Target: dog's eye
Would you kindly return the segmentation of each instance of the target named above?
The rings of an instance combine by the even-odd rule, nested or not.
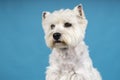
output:
[[[50,27],[52,28],[50,29],[52,29],[56,28],[55,27],[54,23],[53,25],[52,23]]]
[[[64,24],[64,27],[71,27],[73,25],[71,23],[67,22]]]

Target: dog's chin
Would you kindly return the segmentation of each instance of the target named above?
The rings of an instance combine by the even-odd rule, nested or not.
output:
[[[67,48],[67,44],[63,41],[54,41],[53,44],[53,48]]]

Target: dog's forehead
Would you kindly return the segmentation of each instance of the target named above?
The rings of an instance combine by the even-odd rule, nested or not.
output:
[[[75,15],[73,10],[67,9],[63,10],[55,11],[50,15],[57,17],[55,16],[59,17],[59,15],[61,19],[63,15],[63,17],[67,17],[74,16]]]
[[[58,21],[60,22],[61,21],[71,21],[77,18],[75,17],[76,15],[74,11],[69,9],[66,9],[64,10],[55,11],[50,14],[46,17],[47,22],[54,22],[54,23]]]
[[[73,14],[74,11],[69,9],[60,9],[62,10],[57,10],[51,13],[55,15],[56,14]]]

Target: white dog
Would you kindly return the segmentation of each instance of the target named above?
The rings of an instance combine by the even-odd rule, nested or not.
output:
[[[81,4],[77,6],[72,10],[68,9],[63,10],[55,11],[52,13],[48,12],[44,12],[42,16],[42,23],[45,34],[45,38],[47,46],[52,49],[52,54],[50,54],[50,58],[49,62],[50,66],[47,68],[46,75],[46,80],[102,80],[100,75],[98,71],[93,67],[91,59],[88,53],[88,48],[84,42],[84,40],[85,32],[87,24],[87,20],[86,18]]]

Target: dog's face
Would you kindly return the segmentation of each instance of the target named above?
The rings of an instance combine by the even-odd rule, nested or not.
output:
[[[44,12],[42,16],[42,23],[45,34],[45,38],[47,46],[51,48],[60,48],[75,47],[78,43],[84,39],[85,31],[87,25],[87,21],[84,14],[83,10],[82,5],[78,5],[80,6],[77,6],[72,10],[69,9],[56,11],[52,13],[48,12]]]

